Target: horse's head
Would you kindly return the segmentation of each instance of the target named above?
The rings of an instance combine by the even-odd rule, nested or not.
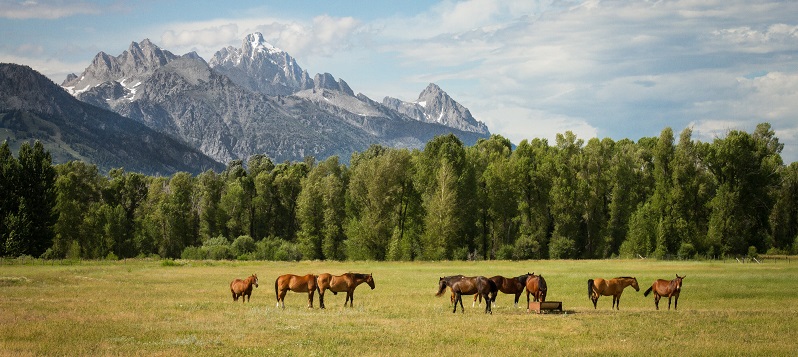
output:
[[[682,280],[687,276],[681,276],[681,277],[676,274],[676,278],[674,281],[675,285],[674,290],[676,291],[680,291],[682,286]]]
[[[444,293],[448,285],[448,281],[444,277],[440,277],[442,278],[439,278],[439,289],[435,296],[438,297],[442,296]]]
[[[254,274],[252,275],[253,281],[253,283],[256,288],[258,287],[258,278],[256,274]]]
[[[370,287],[373,290],[375,287],[375,282],[374,282],[372,274],[370,272],[367,277],[365,281]]]
[[[637,279],[634,277],[632,277],[632,282],[631,286],[637,291],[639,291],[639,287]]]

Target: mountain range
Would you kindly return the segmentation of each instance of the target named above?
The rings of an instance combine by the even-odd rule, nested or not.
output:
[[[328,73],[320,73],[311,78],[292,56],[266,42],[260,32],[245,36],[240,48],[231,46],[218,50],[208,62],[194,52],[179,56],[160,48],[150,41],[132,42],[127,50],[115,57],[101,51],[80,75],[70,74],[61,84],[62,90],[83,103],[113,112],[147,128],[175,139],[176,143],[195,149],[222,164],[237,159],[245,160],[253,154],[266,154],[276,162],[301,160],[310,155],[322,160],[335,154],[346,163],[353,152],[364,150],[373,144],[402,148],[422,148],[433,136],[454,133],[468,146],[490,135],[486,126],[435,84],[429,84],[413,103],[389,97],[377,102],[360,93],[356,94],[346,82]],[[63,120],[78,118],[83,114],[64,109]],[[24,110],[4,102],[0,110]],[[33,102],[46,98],[28,98]]]

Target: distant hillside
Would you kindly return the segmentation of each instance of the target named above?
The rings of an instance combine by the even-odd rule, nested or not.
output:
[[[61,163],[73,160],[80,160],[95,164],[103,173],[112,168],[121,168],[150,175],[168,175],[180,171],[198,173],[209,169],[222,170],[225,166],[202,153],[166,135],[153,130],[142,124],[113,112],[79,101],[60,87],[36,71],[26,66],[2,63],[0,67],[0,141],[7,140],[14,150],[18,149],[22,142],[40,140],[51,154],[55,163]]]

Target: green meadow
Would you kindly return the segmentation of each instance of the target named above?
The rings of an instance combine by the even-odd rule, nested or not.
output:
[[[304,355],[369,355],[392,356],[441,355],[754,355],[793,355],[798,347],[798,261],[769,260],[761,264],[742,264],[730,261],[689,262],[624,260],[564,261],[398,262],[318,262],[162,261],[155,260],[87,261],[71,264],[37,260],[1,262],[0,269],[0,354],[17,356],[64,355]],[[483,307],[471,308],[471,297],[465,297],[465,312],[452,313],[449,296],[434,297],[439,276],[456,274],[516,276],[528,272],[544,275],[549,286],[548,301],[562,301],[565,314],[529,314],[524,307],[514,308],[511,295],[499,294],[492,316],[485,314]],[[314,298],[314,309],[307,309],[307,294],[288,292],[284,309],[276,308],[274,281],[279,274],[342,273],[349,272],[373,273],[377,288],[371,290],[364,283],[354,293],[354,308],[343,308],[345,294],[326,293],[326,310],[318,310],[318,293]],[[587,295],[587,278],[637,276],[640,292],[628,287],[621,298],[620,311],[611,311],[611,297],[601,297],[595,311]],[[656,278],[673,279],[676,274],[686,275],[677,311],[667,309],[667,299],[661,300],[659,312],[654,309],[653,294],[643,298],[643,293]],[[249,303],[233,302],[229,289],[230,280],[256,273],[261,281]],[[520,306],[525,306],[526,296],[522,294]]]

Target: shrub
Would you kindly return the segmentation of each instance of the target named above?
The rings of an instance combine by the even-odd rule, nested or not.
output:
[[[265,239],[264,239],[257,243],[253,255],[254,259],[261,260],[276,260],[275,256],[280,247],[282,240],[276,238],[270,237]]]
[[[750,246],[748,249],[748,255],[747,253],[748,258],[757,258],[758,256],[757,248],[754,246]]]
[[[539,252],[540,250],[540,246],[539,242],[535,240],[530,236],[523,236],[516,241],[514,245],[513,259],[518,260],[523,260],[532,259],[540,256]]]
[[[513,258],[514,249],[512,245],[502,245],[498,250],[496,253],[496,258],[500,260],[512,260]]]
[[[119,260],[119,259],[113,252],[109,252],[107,256],[104,258],[107,260],[111,260],[116,261],[114,260]]]
[[[218,260],[232,259],[233,257],[229,246],[225,245],[216,245],[214,246],[203,247],[203,249],[207,250],[207,259]]]
[[[194,260],[202,260],[207,259],[207,251],[199,247],[190,246],[185,248],[181,254],[181,259]]]
[[[233,255],[237,257],[250,253],[254,252],[257,248],[255,242],[253,238],[247,235],[243,235],[235,239],[230,248]]]
[[[275,253],[275,260],[286,261],[298,261],[302,259],[302,255],[297,245],[289,242],[283,241]]]
[[[680,259],[691,259],[695,256],[695,252],[696,252],[694,247],[693,244],[689,243],[683,242],[680,247],[677,254]]]
[[[574,251],[575,247],[575,242],[571,239],[564,237],[560,236],[552,237],[549,247],[549,254],[551,259],[566,259],[571,257]]]
[[[469,254],[468,247],[462,247],[460,248],[454,249],[452,252],[452,260],[457,260],[464,261],[468,259]]]

